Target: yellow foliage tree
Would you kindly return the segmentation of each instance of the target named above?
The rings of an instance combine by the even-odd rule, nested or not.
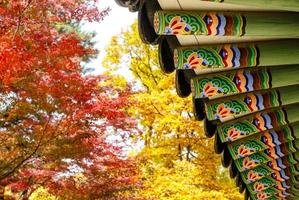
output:
[[[234,200],[241,199],[241,196],[234,187],[226,172],[221,166],[219,157],[214,153],[212,140],[205,137],[201,123],[193,119],[191,99],[187,98],[183,99],[178,97],[174,88],[174,75],[164,75],[159,68],[157,51],[154,47],[144,44],[139,38],[136,22],[128,30],[117,36],[113,37],[110,44],[106,50],[107,54],[102,64],[111,72],[121,70],[123,66],[127,66],[136,79],[134,79],[137,92],[132,98],[133,104],[128,110],[131,116],[138,119],[141,128],[140,135],[136,136],[135,140],[141,140],[145,143],[138,155],[141,173],[140,178],[142,182],[142,187],[137,193],[138,198],[155,199],[177,199],[181,200],[202,199],[229,199]]]
[[[30,195],[29,200],[58,200],[58,198],[57,198],[53,195],[48,192],[45,188],[41,187],[38,188]]]

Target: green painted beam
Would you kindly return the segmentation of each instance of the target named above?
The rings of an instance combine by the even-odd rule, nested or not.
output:
[[[289,153],[289,154],[275,159],[263,152],[259,152],[257,153],[256,153],[234,161],[239,171],[242,172],[248,170],[249,170],[258,166],[264,165],[268,165],[270,163],[274,163],[276,166],[277,170],[285,169],[291,165],[299,164],[298,163],[297,159],[299,155],[299,152]]]
[[[288,65],[299,64],[299,40],[280,40],[282,41],[261,42],[246,44],[227,44],[215,46],[215,45],[188,47],[179,47],[174,50],[174,59],[175,67],[180,70],[192,69],[198,74],[205,74],[220,71],[231,69],[261,66],[271,66]]]
[[[255,199],[261,200],[259,199],[266,199],[268,200],[272,198],[278,199],[282,199],[286,198],[289,194],[289,193],[282,191],[281,191],[274,187],[269,187],[271,188],[268,188],[255,194],[254,193],[250,193],[255,197]]]
[[[265,132],[231,143],[228,143],[228,148],[231,155],[233,159],[237,159],[242,158],[246,156],[251,155],[255,153],[260,152],[277,147],[278,146],[285,145],[289,145],[288,149],[292,150],[293,151],[298,149],[299,145],[299,138],[297,139],[299,135],[299,125],[295,125],[291,127],[286,126],[277,131],[273,131]]]
[[[157,11],[154,18],[155,32],[160,35],[194,35],[217,36],[234,36],[238,37],[245,36],[265,36],[268,38],[295,38],[299,36],[299,13],[256,13],[258,12],[250,13],[235,13],[229,12],[225,13],[217,12],[203,12],[181,11]]]
[[[246,186],[253,196],[254,195],[256,198],[259,193],[263,192],[268,193],[268,196],[275,196],[285,194],[283,195],[289,194],[293,196],[295,195],[297,196],[299,190],[291,185],[293,185],[298,184],[297,177],[298,179],[298,175],[292,175],[285,180],[285,179],[280,177],[280,174],[283,174],[285,170],[278,171],[274,172],[281,178],[276,179],[272,177],[274,173],[267,166],[263,167],[258,167],[251,171],[250,170],[250,174],[252,171],[259,172],[255,175],[261,174],[268,171],[269,175],[263,177],[253,183],[246,183]],[[299,167],[294,165],[291,170],[293,172],[295,168]],[[243,180],[244,174],[241,175],[241,176]]]
[[[284,159],[282,162],[286,164],[284,168],[284,169],[277,167],[271,168],[264,164],[266,163],[268,164],[271,159],[272,158],[266,156],[260,155],[254,158],[254,159],[259,160],[259,156],[263,158],[267,158],[264,161],[259,163],[254,166],[253,165],[254,169],[249,170],[251,169],[245,171],[239,167],[237,168],[241,171],[243,171],[242,174],[246,174],[247,172],[247,177],[256,178],[256,180],[252,180],[248,183],[248,179],[243,181],[247,184],[247,186],[248,190],[256,195],[257,191],[254,192],[252,191],[253,187],[253,182],[256,183],[256,182],[261,183],[266,185],[264,186],[259,186],[265,188],[263,189],[267,189],[271,186],[267,186],[267,182],[264,182],[260,179],[262,177],[266,178],[271,179],[270,175],[262,176],[258,178],[257,177],[261,175],[254,175],[248,176],[249,171],[257,170],[265,168],[268,169],[268,174],[272,171],[272,175],[274,172],[273,170],[283,171],[287,170],[285,167],[289,166],[293,169],[289,174],[293,174],[295,175],[294,171],[296,167],[291,167],[292,165],[296,164],[297,167],[299,167],[296,160],[298,160],[299,159],[298,154],[299,154],[298,150],[296,153],[296,151],[299,146],[299,140],[296,140],[292,142],[294,146],[292,145],[289,149],[293,152],[295,151],[296,156],[294,157],[289,157],[289,159]],[[275,146],[275,143],[266,143],[266,141],[275,141],[281,143],[278,140],[279,135],[280,137],[281,138],[290,138],[289,141],[292,141],[295,135],[294,132],[295,133],[299,134],[299,123],[298,125],[294,125],[292,128],[293,133],[290,133],[291,130],[283,132],[277,132],[275,135],[277,136],[268,136],[268,140],[263,139],[267,135],[263,135],[260,139],[261,140],[254,140],[254,138],[245,142],[245,139],[243,143],[244,144],[248,145],[259,151],[264,151],[264,148],[263,144],[267,147],[271,147]],[[240,140],[238,145],[234,145],[234,151],[230,151],[231,153],[234,152],[235,156],[235,157],[239,158],[240,154],[236,152],[240,152],[239,148],[242,143],[241,144]],[[286,180],[284,179],[279,180],[281,181],[276,180],[276,186],[272,188],[271,192],[276,191],[283,188],[282,187],[278,188],[277,185],[282,185],[280,184]],[[257,146],[256,143],[250,144],[250,141],[256,142],[257,141],[263,141],[262,143],[263,145],[259,145],[260,143],[259,142]],[[272,166],[279,166],[278,162],[275,163],[277,164],[272,164]],[[294,191],[293,188],[292,190],[288,190],[288,192]],[[238,143],[239,142],[234,142],[230,144]],[[285,137],[281,137],[284,133]],[[243,175],[243,180],[246,175]],[[294,181],[291,185],[295,184],[295,182]],[[264,163],[262,166],[261,167],[261,163]],[[277,139],[271,139],[276,137]],[[273,178],[272,177],[272,182],[273,182]],[[270,163],[274,163],[276,162],[272,162]],[[259,137],[254,137],[257,138]],[[264,170],[259,170],[262,171]],[[275,193],[278,194],[280,193]]]
[[[298,179],[298,170],[297,170],[299,166],[298,164],[294,165],[291,165],[289,168],[280,170],[274,170],[268,166],[267,165],[259,166],[255,168],[241,173],[241,176],[243,180],[246,184],[250,191],[250,188],[254,187],[255,184],[261,183],[265,184],[265,185],[270,183],[267,181],[262,181],[266,179],[269,180],[269,179],[276,183],[276,186],[269,186],[275,188],[282,191],[288,185],[297,184],[298,182],[297,177]],[[293,192],[299,192],[296,190],[292,189],[292,190],[288,189],[287,191],[290,192],[293,190]],[[253,193],[255,194],[259,191],[255,191]],[[265,187],[266,190],[269,187]],[[274,191],[275,194],[278,191]],[[285,175],[287,173],[290,175]]]
[[[283,109],[278,109],[257,113],[228,122],[220,124],[217,128],[220,138],[222,142],[230,142],[238,140],[242,138],[246,138],[250,135],[258,134],[256,133],[272,130],[276,130],[283,126],[287,125],[291,123],[299,122],[299,104],[288,106]]]
[[[239,157],[235,158],[233,157],[234,160],[239,171],[244,170],[243,165],[244,161],[247,159],[251,159],[251,160],[255,158],[257,159],[257,161],[256,165],[265,163],[273,159],[278,159],[293,153],[297,152],[299,148],[299,140],[297,139],[295,144],[291,141],[283,144],[272,147],[265,148],[264,150],[260,151],[251,152],[249,148],[245,147],[247,145],[240,146],[238,154]],[[250,143],[252,141],[247,141],[246,144]],[[298,148],[296,145],[297,142]]]
[[[298,181],[294,182],[286,182],[288,181],[279,182],[274,179],[271,177],[266,177],[259,180],[254,183],[247,184],[247,187],[250,192],[253,193],[253,194],[271,187],[275,188],[279,191],[285,191],[290,192],[291,190],[296,191],[296,189],[291,187],[291,185],[295,184],[299,184],[299,182]]]
[[[298,91],[299,89],[299,85],[294,86],[279,88],[275,90],[263,91],[262,92],[256,91],[244,94],[237,95],[228,97],[215,99],[205,102],[205,112],[208,120],[211,121],[216,120],[220,120],[221,122],[230,120],[255,112],[260,111],[271,108],[275,108],[280,106],[284,106],[296,103],[299,103],[299,95]]]
[[[297,179],[298,178],[299,178],[298,176],[292,176],[289,180],[283,181],[281,182],[276,180],[271,177],[267,176],[269,177],[265,177],[253,183],[250,183],[246,185],[251,194],[256,194],[260,192],[269,189],[267,188],[271,188],[273,189],[272,192],[277,193],[285,191],[285,192],[290,194],[293,195],[298,195],[299,193],[299,189],[294,187],[294,185],[298,185],[299,183]]]
[[[298,85],[299,83],[299,65],[291,65],[289,66],[284,66],[269,68],[261,68],[242,69],[231,71],[214,73],[203,75],[199,75],[191,79],[191,87],[194,98],[213,99],[233,95],[249,92],[261,90],[267,90],[273,88],[278,88],[282,87]]]
[[[268,166],[259,166],[255,168],[241,173],[241,177],[245,184],[250,184],[254,183],[263,178],[272,178],[276,180],[276,181],[283,182],[289,180],[287,181],[292,181],[293,177],[291,176],[297,176],[299,175],[299,171],[297,170],[299,166],[297,165],[293,166],[290,166],[289,168],[278,171],[276,171],[272,169]],[[295,181],[298,182],[298,181],[299,180]]]

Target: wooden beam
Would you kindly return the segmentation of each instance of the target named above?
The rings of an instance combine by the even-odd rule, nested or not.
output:
[[[299,40],[285,40],[281,41],[263,42],[247,44],[229,44],[214,46],[178,47],[174,51],[174,59],[175,67],[180,70],[192,69],[198,74],[205,74],[224,70],[261,66],[293,65],[299,63]]]
[[[292,104],[299,103],[299,93],[298,95],[299,86],[295,84],[295,86],[279,88],[274,90],[260,91],[256,91],[248,93],[232,96],[210,100],[205,102],[205,112],[207,117],[209,121],[218,120],[222,122],[228,121],[255,112],[261,111],[272,108],[276,108],[282,106],[286,106]]]
[[[249,92],[262,90],[266,90],[274,88],[278,88],[288,86],[293,86],[299,84],[298,75],[299,77],[299,67],[296,65],[289,65],[291,66],[286,66],[266,68],[261,68],[241,69],[233,71],[228,71],[224,73],[217,73],[197,76],[191,79],[191,87],[194,98],[208,99],[212,99]]]
[[[269,38],[293,38],[299,36],[299,26],[298,22],[299,18],[299,14],[295,13],[258,13],[222,12],[206,12],[178,11],[156,11],[154,18],[155,30],[157,34],[164,35],[193,35],[224,36],[254,36],[259,37],[265,36]]]
[[[239,118],[230,122],[222,123],[217,127],[218,133],[222,142],[232,142],[244,138],[249,137],[247,136],[257,134],[261,132],[273,130],[279,130],[279,128],[287,125],[290,123],[294,123],[299,122],[299,108],[298,104],[288,106],[283,109],[276,109],[263,112],[255,113],[248,116]]]

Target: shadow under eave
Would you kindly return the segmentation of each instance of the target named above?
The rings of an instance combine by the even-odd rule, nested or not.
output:
[[[144,43],[149,44],[155,45],[158,44],[159,40],[159,38],[162,36],[157,35],[154,29],[154,14],[156,11],[161,9],[159,3],[155,0],[151,0],[150,2],[148,1],[144,2],[139,10],[138,15],[138,27],[139,35],[141,39]]]

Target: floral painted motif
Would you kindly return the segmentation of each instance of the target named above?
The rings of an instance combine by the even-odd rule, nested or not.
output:
[[[242,146],[241,144],[238,150],[238,156],[239,158],[243,158],[249,155],[251,155],[254,150],[253,149],[248,147],[243,144]]]
[[[238,170],[242,172],[246,170],[251,169],[260,165],[264,165],[271,161],[271,158],[265,154],[261,152],[259,152],[254,154],[235,160],[236,168],[237,166]]]
[[[245,18],[239,14],[233,14],[224,13],[226,14],[212,12],[204,13],[205,12],[194,13],[166,11],[156,11],[154,18],[154,27],[157,34],[163,34],[161,35],[169,34],[178,35],[176,34],[185,35],[199,35],[222,36],[241,36],[245,34],[245,26],[246,28]],[[180,27],[176,29],[180,31],[173,31],[174,27]]]
[[[265,200],[271,196],[263,192],[260,193],[258,193],[257,196],[258,200]]]
[[[220,134],[220,139],[224,142],[229,142],[237,140],[253,134],[261,132],[275,128],[277,128],[283,125],[286,125],[287,123],[284,112],[281,110],[275,110],[277,111],[266,113],[259,113],[248,119],[230,124],[229,123],[220,125],[218,128],[218,130]]]
[[[245,156],[247,156],[251,155],[255,153],[264,151],[268,156],[269,154],[271,158],[275,150],[275,152],[278,157],[284,157],[282,156],[287,154],[284,152],[296,152],[297,150],[293,145],[291,141],[295,140],[294,139],[292,135],[293,133],[290,127],[284,127],[283,129],[276,131],[270,130],[272,131],[264,132],[263,134],[259,135],[256,137],[248,139],[245,143],[242,141],[228,144],[228,148],[234,160],[242,158],[241,154],[239,154],[239,149],[243,149],[244,144],[246,147],[246,148],[250,149],[250,152],[245,151],[249,154]],[[271,149],[269,153],[267,153],[267,149]],[[275,157],[273,156],[273,158],[277,158]]]
[[[227,139],[228,142],[233,141],[241,137],[241,136],[246,134],[245,132],[241,132],[241,131],[233,127],[228,130]]]
[[[267,108],[277,107],[280,105],[279,101],[279,97],[277,93],[272,91],[271,92],[261,93],[251,93],[243,96],[240,95],[235,98],[236,99],[232,98],[228,99],[223,102],[223,100],[217,100],[209,101],[206,105],[206,110],[207,116],[209,120],[214,120],[218,119],[222,121],[226,119],[226,117],[239,117],[237,116],[248,114],[252,112],[261,111],[266,109]],[[228,109],[230,110],[230,111],[229,115],[219,115],[219,109],[223,107],[223,106]],[[244,81],[243,79],[240,83]]]
[[[246,170],[256,167],[259,163],[259,161],[257,160],[252,160],[248,157],[246,157],[243,161],[243,168]]]
[[[262,191],[266,188],[264,184],[258,182],[254,184],[254,190],[258,192]]]
[[[272,188],[268,188],[258,193],[257,192],[256,198],[259,199],[267,199],[267,200],[272,197],[281,199],[286,198],[289,194],[283,191],[280,191],[273,187]]]
[[[247,180],[251,183],[256,181],[262,178],[263,176],[263,175],[257,172],[255,172],[251,170],[251,172],[250,170],[247,176]]]
[[[248,170],[245,171],[241,173],[246,183],[246,184],[250,184],[263,178],[269,176],[273,173],[271,169],[269,167],[265,166],[258,166],[258,167]]]
[[[187,34],[189,33],[191,29],[190,25],[185,22],[180,16],[176,16],[172,18],[172,19],[169,23],[168,27],[165,28],[165,34],[169,34],[168,35],[172,34],[176,35],[181,34]]]
[[[184,47],[180,47],[175,50],[176,57],[175,62],[177,69],[196,69],[215,68],[219,69],[220,68],[235,68],[250,67],[254,67],[258,65],[258,53],[257,47],[253,46],[240,46],[225,44],[226,45],[219,46],[195,47],[197,48],[191,47],[192,48]],[[192,68],[189,62],[190,56],[197,54],[199,58],[203,59],[206,62],[202,62],[202,64],[196,65],[196,68]]]
[[[228,95],[248,92],[256,90],[267,89],[270,87],[270,79],[269,75],[267,71],[263,69],[257,71],[243,70],[239,70],[235,72],[228,72],[225,74],[217,75],[212,77],[204,78],[201,77],[192,79],[192,84],[194,96],[197,98],[216,97],[222,97]],[[212,85],[217,88],[218,92],[212,93],[209,97],[204,90],[208,87],[205,85]],[[247,103],[250,104],[250,102]]]
[[[226,117],[236,117],[240,115],[248,114],[252,112],[261,111],[268,108],[276,107],[280,105],[279,101],[279,97],[277,92],[271,91],[272,92],[260,93],[252,93],[239,97],[239,96],[235,98],[237,99],[231,98],[227,100],[222,103],[217,103],[221,101],[214,100],[207,103],[207,115],[209,120],[214,120],[216,119],[225,120]],[[241,85],[249,79],[239,78],[235,78],[237,87],[239,91],[243,91],[244,89],[248,88],[248,85]],[[219,115],[219,111],[224,107],[230,110],[229,115]],[[242,77],[242,74],[237,73],[237,77]]]
[[[269,177],[265,177],[261,179],[256,181],[253,183],[249,183],[247,189],[252,193],[257,193],[265,190],[271,187],[275,188],[279,191],[285,191],[287,187],[287,184],[286,186],[282,186],[282,183],[275,180]]]
[[[195,69],[200,67],[201,66],[208,66],[208,61],[202,58],[199,54],[195,53],[193,53],[188,57],[187,64],[186,62],[184,68],[187,69]]]
[[[225,106],[225,104],[220,104],[217,109],[217,113],[215,117],[215,119],[221,119],[231,116],[236,112],[233,108],[229,108],[228,106]]]
[[[202,96],[205,97],[211,97],[216,95],[217,94],[222,92],[221,88],[220,88],[216,86],[211,82],[210,82],[206,84],[203,89]]]
[[[242,158],[264,150],[268,148],[266,145],[254,138],[250,139],[245,141],[247,142],[242,141],[234,143],[230,143],[228,146],[228,148],[234,160]]]

